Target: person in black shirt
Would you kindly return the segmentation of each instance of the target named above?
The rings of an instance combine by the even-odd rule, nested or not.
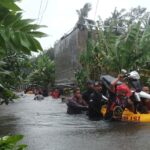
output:
[[[82,98],[86,101],[87,104],[89,104],[91,94],[94,92],[94,82],[90,80],[88,81],[87,82],[87,90],[82,94]]]
[[[89,108],[89,113],[88,113],[90,121],[91,120],[99,120],[103,117],[101,112],[102,102],[102,92],[101,94],[102,90],[102,86],[100,82],[95,82],[94,85],[94,92],[90,95]]]

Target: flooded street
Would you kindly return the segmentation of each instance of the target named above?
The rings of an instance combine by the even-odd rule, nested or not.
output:
[[[86,115],[71,115],[66,114],[66,105],[59,100],[53,100],[52,98],[48,97],[41,101],[34,101],[32,95],[29,95],[14,103],[9,104],[8,106],[4,105],[0,106],[0,136],[14,134],[22,134],[25,136],[23,142],[28,145],[28,150],[109,150],[107,149],[116,150],[150,150],[150,124],[134,123],[113,122],[99,121],[89,121]]]

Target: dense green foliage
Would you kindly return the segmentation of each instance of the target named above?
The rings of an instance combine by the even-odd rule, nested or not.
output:
[[[14,136],[5,136],[1,138],[0,139],[0,150],[25,150],[27,147],[27,145],[23,144],[19,144],[17,143],[23,139],[23,136],[21,135],[16,135]]]
[[[22,10],[15,4],[16,0],[1,0],[0,3],[0,83],[4,89],[7,88],[7,90],[6,91],[14,89],[19,84],[20,84],[27,74],[26,73],[27,67],[29,67],[28,61],[29,59],[29,55],[31,55],[31,52],[37,52],[42,50],[42,48],[40,44],[37,39],[45,36],[47,35],[37,30],[42,27],[44,26],[42,26],[35,24],[34,25],[34,20],[28,19],[22,19]],[[2,90],[0,99],[1,98],[5,97],[3,91],[5,91],[6,90]]]
[[[35,59],[34,64],[33,70],[31,72],[28,78],[28,82],[31,84],[35,84],[42,87],[47,89],[52,86],[54,85],[55,77],[55,68],[54,61],[49,58],[49,56],[44,53],[40,55]]]
[[[88,75],[88,78],[96,80],[99,79],[99,75],[105,73],[113,74],[115,75],[119,73],[122,68],[129,70],[139,70],[142,76],[143,70],[147,72],[147,76],[149,79],[150,72],[148,63],[150,60],[150,45],[149,47],[150,39],[150,13],[144,8],[139,7],[132,9],[128,13],[123,9],[119,11],[115,9],[111,17],[103,21],[100,18],[97,22],[96,31],[90,30],[87,43],[87,49],[81,54],[80,61],[82,66],[86,71]],[[96,32],[97,37],[93,38],[93,36]]]

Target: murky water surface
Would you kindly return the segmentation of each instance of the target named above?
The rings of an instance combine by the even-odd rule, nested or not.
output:
[[[34,101],[32,95],[27,95],[19,101],[12,103],[7,106],[0,106],[0,136],[14,134],[23,134],[25,137],[23,142],[28,145],[28,150],[109,150],[107,149],[116,150],[150,150],[150,124],[136,123],[111,122],[101,121],[89,121],[86,115],[71,115],[66,114],[66,105],[59,100],[53,100],[52,98],[48,97],[41,101]]]

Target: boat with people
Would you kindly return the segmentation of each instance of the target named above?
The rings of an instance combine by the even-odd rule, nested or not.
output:
[[[126,79],[131,88],[132,88],[131,93],[130,100],[131,98],[134,103],[135,109],[135,111],[132,111],[127,108],[122,109],[122,107],[116,105],[113,109],[112,114],[112,118],[117,120],[131,122],[135,122],[150,123],[150,112],[148,111],[142,111],[143,103],[143,102],[148,101],[150,100],[150,94],[142,90],[142,87],[140,83],[140,77],[137,71],[132,71],[128,73],[126,70],[122,70],[122,73]],[[105,97],[109,97],[111,100],[111,95],[112,93],[110,89],[111,84],[115,79],[115,78],[109,75],[102,75],[100,79],[103,83],[103,90],[104,88],[103,95],[104,93]],[[107,112],[107,107],[108,106],[104,105],[101,110],[101,114],[102,112],[103,116],[105,116]],[[117,85],[121,85],[123,83],[119,81],[118,80]]]
[[[81,97],[80,89],[78,87],[74,92],[74,93],[73,97],[69,100],[68,99],[67,108],[67,113],[70,114],[79,114],[85,111],[87,111],[88,116],[90,120],[97,120],[97,121],[102,119],[109,120],[115,120],[129,122],[135,122],[150,123],[150,94],[144,90],[140,83],[140,77],[137,71],[125,72],[127,71],[123,70],[123,73],[118,75],[118,77],[116,78],[112,76],[108,75],[103,75],[100,77],[100,81],[89,82],[87,85],[87,91],[84,92]]]

